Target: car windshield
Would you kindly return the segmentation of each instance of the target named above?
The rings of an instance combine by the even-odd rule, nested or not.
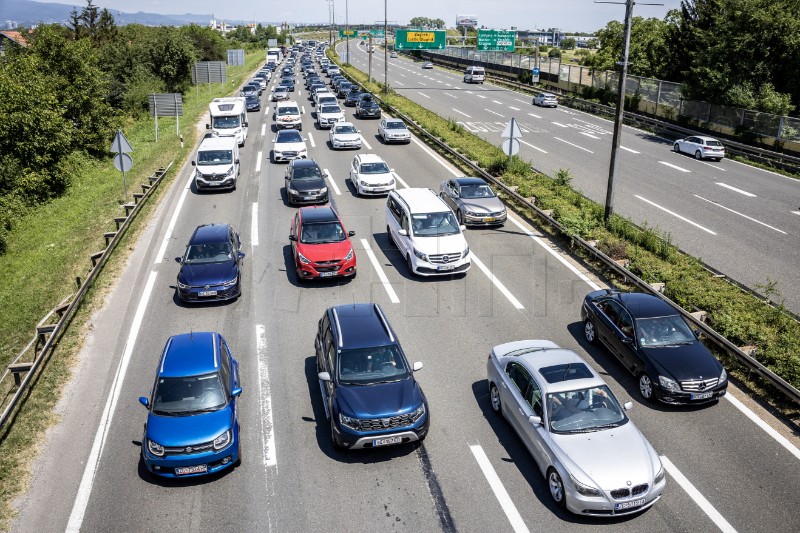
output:
[[[338,359],[338,370],[340,383],[344,385],[368,385],[405,380],[411,376],[404,357],[396,345],[378,347],[347,350],[340,352]]]
[[[466,199],[489,198],[494,197],[495,195],[491,188],[485,184],[469,184],[460,186],[460,196]]]
[[[357,133],[357,132],[356,128],[352,125],[348,125],[344,126],[338,126],[334,128],[334,133],[337,134],[353,134]]]
[[[278,107],[277,112],[278,116],[295,115],[299,115],[300,113],[298,108],[294,107]]]
[[[189,245],[184,260],[184,264],[194,265],[198,264],[221,263],[230,261],[233,257],[230,242],[221,242],[219,243],[210,243]]]
[[[439,213],[411,214],[411,220],[413,233],[417,236],[436,236],[458,234],[460,230],[457,220],[452,212],[437,212]]]
[[[322,176],[318,166],[303,166],[294,168],[292,175],[292,180],[303,179],[321,178]]]
[[[226,395],[219,376],[216,372],[197,376],[179,377],[163,377],[158,380],[155,392],[153,406],[153,414],[165,416],[187,416],[207,412],[218,411],[227,405]]]
[[[295,130],[283,130],[277,133],[276,143],[298,143],[303,142],[301,134]]]
[[[221,116],[213,117],[212,121],[212,125],[214,129],[227,129],[238,128],[240,125],[240,118],[239,114],[234,116]]]
[[[696,337],[683,318],[679,315],[673,315],[664,317],[644,318],[636,319],[635,324],[637,336],[641,347],[654,347],[671,346],[696,342]]]
[[[385,127],[387,129],[406,129],[405,125],[403,122],[395,121],[387,121]]]
[[[345,240],[347,236],[341,224],[337,221],[305,223],[303,223],[300,238],[300,242],[306,244],[312,244],[335,243],[341,242]]]
[[[340,113],[341,109],[337,106],[325,106],[321,108],[321,113]]]
[[[233,160],[233,154],[232,150],[205,150],[198,152],[197,163],[198,166],[231,164]]]
[[[555,433],[582,433],[598,431],[615,427],[625,424],[628,419],[618,402],[606,385],[558,393],[547,394],[547,413],[550,430]]]
[[[715,140],[706,140],[705,144],[708,146],[721,147],[722,147],[722,145],[719,141]]]
[[[373,163],[364,163],[360,165],[359,174],[379,174],[388,173],[389,171],[388,165],[384,162],[377,162]]]

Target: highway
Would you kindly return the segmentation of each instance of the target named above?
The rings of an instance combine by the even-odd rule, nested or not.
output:
[[[756,290],[770,280],[775,281],[788,309],[800,315],[800,292],[795,290],[800,282],[800,181],[726,159],[719,162],[694,160],[692,156],[671,152],[672,142],[641,130],[625,126],[618,155],[614,204],[615,211],[639,224],[647,224],[669,234],[673,243],[733,279]],[[513,116],[522,128],[519,157],[532,162],[534,167],[553,177],[558,169],[569,169],[573,177],[572,185],[593,200],[605,205],[613,127],[610,121],[565,107],[547,108],[532,106],[531,97],[491,84],[464,84],[462,75],[438,68],[422,70],[420,62],[414,62],[402,54],[397,58],[389,59],[389,82],[397,93],[442,116],[452,118],[469,131],[498,146],[502,143],[500,134]],[[351,42],[352,64],[364,72],[368,71],[366,47]],[[380,83],[384,78],[384,54],[373,53],[372,74]]]
[[[409,277],[402,258],[386,239],[383,198],[359,199],[345,176],[355,151],[334,152],[325,144],[328,132],[316,129],[308,96],[300,83],[294,97],[303,107],[303,131],[312,158],[331,173],[332,200],[353,237],[360,274],[350,282],[297,283],[287,234],[294,209],[286,205],[282,182],[286,164],[270,164],[272,106],[250,116],[250,134],[241,154],[242,172],[237,191],[199,195],[190,184],[192,166],[184,165],[134,247],[123,272],[87,328],[86,340],[74,378],[58,407],[59,418],[34,466],[29,494],[19,500],[14,531],[257,531],[261,532],[472,531],[749,531],[800,531],[800,452],[795,445],[747,418],[734,398],[701,408],[675,408],[641,403],[635,380],[606,351],[583,342],[579,306],[586,292],[604,283],[556,249],[516,215],[501,229],[470,229],[465,234],[473,254],[473,267],[464,278],[421,279]],[[611,520],[588,519],[569,514],[553,505],[544,479],[511,426],[490,411],[485,365],[488,352],[495,344],[524,338],[545,338],[576,351],[598,370],[621,401],[633,400],[632,419],[655,447],[667,467],[667,487],[661,500],[641,515]],[[333,450],[316,377],[313,342],[317,322],[328,305],[373,301],[382,305],[410,360],[425,363],[416,376],[428,398],[432,418],[430,434],[422,444],[348,453]],[[149,393],[163,346],[169,335],[202,330],[220,331],[240,362],[243,465],[230,472],[200,480],[159,481],[148,476],[139,456],[145,411],[136,398]],[[246,254],[241,298],[225,305],[185,306],[178,303],[174,288],[178,265],[174,262],[197,224],[229,222],[239,230]],[[396,172],[399,187],[432,187],[456,171],[416,139],[409,145],[383,145],[376,136],[378,121],[353,119],[352,108],[344,108],[365,139],[361,152],[379,153]]]

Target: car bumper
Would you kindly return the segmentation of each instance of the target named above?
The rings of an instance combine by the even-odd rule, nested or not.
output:
[[[616,501],[607,494],[601,497],[587,497],[578,493],[571,487],[565,490],[567,509],[574,514],[598,517],[611,517],[622,516],[642,512],[656,503],[662,495],[665,484],[663,480],[660,485],[650,489],[645,494]]]
[[[289,161],[297,159],[307,159],[307,153],[297,154],[293,153],[273,152],[273,157],[275,161]]]
[[[238,444],[238,434],[227,448],[216,452],[211,452],[161,457],[154,456],[143,446],[142,457],[148,471],[155,475],[168,478],[199,477],[219,472],[232,467],[239,459]],[[176,468],[189,467],[201,467],[205,466],[205,471],[186,474],[176,474]]]
[[[336,264],[319,265],[315,263],[309,264],[299,264],[296,268],[298,278],[304,279],[334,279],[346,277],[351,277],[355,275],[357,271],[355,256],[353,259]]]
[[[324,203],[328,202],[329,198],[329,193],[325,192],[327,193],[321,194],[313,194],[309,195],[297,194],[298,195],[292,194],[288,195],[289,202],[293,204],[313,204]]]
[[[384,143],[410,143],[410,136],[394,136],[384,135]]]
[[[433,276],[450,275],[458,273],[465,273],[471,268],[471,261],[467,258],[443,265],[429,263],[418,258],[412,254],[412,262],[413,272],[418,275],[425,276]]]
[[[320,128],[330,128],[335,124],[344,121],[337,118],[338,119],[321,119],[318,121]]]
[[[717,401],[725,395],[727,391],[728,381],[726,380],[723,384],[706,391],[700,391],[691,393],[682,391],[678,392],[670,391],[654,383],[654,390],[656,399],[664,403],[673,404],[702,404]]]
[[[195,186],[197,190],[207,190],[214,189],[218,190],[225,189],[233,189],[236,184],[236,177],[234,176],[218,180],[207,179],[195,177]]]
[[[380,185],[363,185],[360,181],[357,187],[360,195],[386,195],[391,191],[396,189],[396,183]]]
[[[299,122],[276,122],[276,128],[279,129],[296,129],[301,127],[301,122],[297,121]]]
[[[401,441],[395,444],[402,444],[419,441],[425,438],[428,432],[430,424],[430,415],[426,408],[425,416],[411,426],[380,431],[369,432],[357,431],[350,428],[341,426],[337,421],[332,426],[335,434],[334,437],[342,447],[350,449],[360,449],[382,447],[384,446],[376,443],[376,439],[385,439],[395,437]]]
[[[505,223],[507,219],[507,212],[500,215],[470,215],[468,214],[464,215],[463,220],[464,224],[468,226],[482,226],[501,225]]]
[[[225,287],[221,285],[217,285],[184,288],[178,287],[178,296],[181,301],[189,303],[209,302],[220,301],[227,301],[237,298],[241,293],[241,283],[239,282],[231,287]]]
[[[339,149],[347,148],[354,149],[359,149],[363,146],[360,140],[355,141],[331,141],[332,148]]]
[[[380,118],[381,114],[380,112],[368,112],[360,111],[359,114],[359,118]]]

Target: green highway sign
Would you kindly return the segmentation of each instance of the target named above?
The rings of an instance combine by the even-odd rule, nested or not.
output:
[[[430,49],[444,49],[446,44],[446,32],[443,30],[396,30],[395,35],[395,50]]]
[[[371,34],[373,38],[384,38],[384,30],[380,29],[372,29],[368,30],[359,30],[358,35],[362,37],[369,37]]]
[[[353,38],[357,36],[358,33],[357,30],[339,30],[339,34],[340,38],[345,38],[349,37]]]
[[[482,51],[504,51],[513,52],[515,48],[516,31],[496,30],[488,30],[478,29],[477,50]]]

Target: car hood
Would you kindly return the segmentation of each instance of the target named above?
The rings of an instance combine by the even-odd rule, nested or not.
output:
[[[658,469],[652,448],[632,422],[628,422],[620,427],[589,433],[561,434],[550,434],[560,459],[567,469],[581,481],[587,481],[586,476],[602,490],[612,490],[638,484],[651,483]]]
[[[460,199],[464,209],[479,213],[484,212],[495,212],[502,211],[504,208],[503,204],[499,198],[495,197],[488,197],[490,198]]]
[[[316,191],[326,186],[325,181],[321,178],[317,178],[313,179],[299,179],[291,180],[289,183],[289,187],[300,192],[312,191]]]
[[[466,249],[467,245],[466,241],[461,233],[457,234],[437,237],[431,236],[425,237],[415,236],[413,242],[414,247],[421,252],[427,254],[461,254]]]
[[[701,379],[718,378],[722,371],[722,366],[703,344],[696,340],[693,344],[662,347],[641,347],[642,352],[662,369],[678,381],[683,381],[693,379]]]
[[[214,165],[198,164],[196,168],[202,174],[206,176],[216,175],[219,176],[224,175],[230,171],[232,167],[232,163],[227,163],[225,164],[218,164]]]
[[[295,143],[274,143],[274,150],[281,151],[300,151],[307,148],[304,142],[297,142]]]
[[[234,261],[222,263],[192,264],[186,264],[182,265],[178,278],[182,283],[193,286],[216,285],[234,278],[238,275],[238,266]]]
[[[406,379],[398,382],[363,386],[338,386],[337,391],[337,400],[339,408],[344,414],[360,418],[374,418],[394,416],[411,412],[422,403],[422,397],[414,379]]]
[[[359,180],[362,180],[368,183],[377,184],[389,183],[395,176],[390,172],[389,173],[371,174],[357,174]]]
[[[341,260],[349,253],[352,248],[352,244],[347,240],[335,243],[311,244],[298,243],[297,247],[299,252],[308,259],[313,262]]]
[[[151,412],[148,416],[147,423],[146,437],[166,447],[179,447],[210,442],[227,430],[231,429],[233,424],[233,411],[230,403],[228,406],[218,411],[190,416],[164,416],[156,415]]]
[[[320,112],[320,116],[325,118],[329,118],[338,117],[343,118],[344,114],[343,113],[339,111],[340,112],[334,112],[330,113]]]
[[[331,135],[337,139],[337,140],[342,141],[354,141],[360,139],[360,134],[356,133],[334,133]]]

